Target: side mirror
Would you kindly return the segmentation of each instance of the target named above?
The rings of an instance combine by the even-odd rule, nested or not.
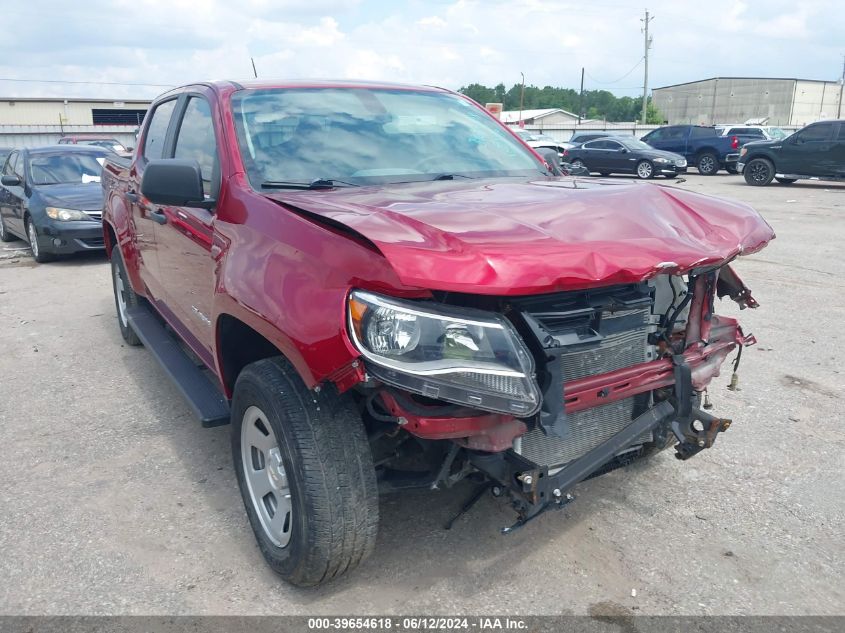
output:
[[[3,175],[0,181],[5,186],[21,186],[21,181],[19,177],[15,175]]]
[[[621,148],[617,150],[621,153],[627,153],[628,151],[628,149],[624,147]]]
[[[153,203],[162,205],[206,208],[210,206],[210,201],[206,200],[203,191],[203,185],[200,166],[196,160],[174,159],[158,159],[149,161],[145,167],[141,181],[141,194]]]

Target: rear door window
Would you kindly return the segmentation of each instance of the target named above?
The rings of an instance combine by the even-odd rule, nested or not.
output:
[[[143,156],[148,160],[153,159],[161,159],[163,155],[166,137],[172,114],[176,104],[176,98],[162,103],[157,106],[152,114],[152,118],[148,126],[144,142]]]
[[[716,129],[711,127],[693,127],[690,134],[690,138],[703,138],[712,137],[716,136]]]

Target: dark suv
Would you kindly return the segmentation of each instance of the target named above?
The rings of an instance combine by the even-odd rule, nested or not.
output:
[[[827,180],[836,180],[845,179],[845,120],[814,122],[782,140],[757,141],[748,143],[741,149],[738,170],[744,175],[746,183],[757,186],[767,185],[774,179],[783,184],[791,184],[799,179],[815,177]]]

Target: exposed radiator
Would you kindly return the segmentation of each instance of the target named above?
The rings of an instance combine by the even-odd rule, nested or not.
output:
[[[572,332],[576,332],[587,342],[566,344],[560,354],[561,371],[565,382],[589,376],[602,374],[651,360],[654,348],[648,343],[648,335],[653,330],[650,306],[638,306],[632,309],[610,310],[594,305],[593,316],[585,315],[584,307],[577,306],[577,310],[541,313],[538,318],[549,331],[554,325],[554,333],[567,342],[572,341]],[[577,458],[618,433],[631,423],[634,413],[634,398],[602,405],[567,415],[569,431],[567,438],[548,436],[538,427],[522,436],[519,451],[527,459],[549,468],[560,467]],[[638,439],[638,443],[651,440],[649,433]],[[584,327],[588,321],[591,327]]]

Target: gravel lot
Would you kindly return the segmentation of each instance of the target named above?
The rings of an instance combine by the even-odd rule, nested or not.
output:
[[[107,263],[103,257],[76,258],[46,265],[34,265],[20,241],[0,247],[0,432],[0,614],[453,614],[460,613],[567,614],[845,614],[845,458],[840,405],[845,389],[842,325],[845,321],[845,185],[813,182],[753,189],[737,176],[702,177],[692,173],[679,187],[748,201],[774,226],[779,237],[760,254],[741,260],[736,266],[762,307],[741,313],[745,329],[756,334],[760,344],[744,354],[739,392],[727,391],[729,371],[710,389],[716,412],[735,421],[712,449],[682,464],[666,451],[655,460],[579,485],[576,501],[563,512],[547,514],[511,536],[499,536],[499,529],[513,520],[509,508],[489,495],[448,533],[440,527],[470,491],[467,486],[439,493],[422,492],[381,498],[381,532],[376,553],[354,573],[318,590],[296,590],[280,582],[264,564],[246,520],[230,461],[228,427],[202,430],[148,351],[123,346],[117,327]],[[733,315],[736,305],[727,301],[719,310]]]

